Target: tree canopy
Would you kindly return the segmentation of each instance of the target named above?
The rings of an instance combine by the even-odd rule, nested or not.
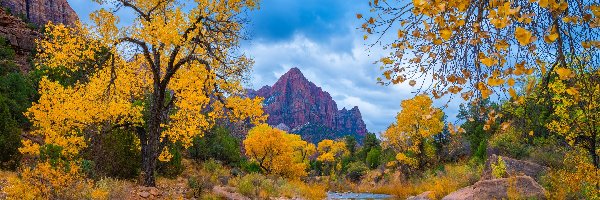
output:
[[[113,129],[133,126],[141,142],[142,154],[142,165],[146,185],[154,185],[154,172],[157,160],[167,161],[172,157],[167,149],[167,143],[180,143],[185,147],[189,147],[194,137],[210,129],[216,120],[226,117],[233,120],[249,119],[253,124],[266,120],[260,105],[262,100],[242,98],[242,83],[246,74],[252,65],[252,61],[237,51],[238,42],[243,38],[242,27],[245,21],[241,16],[244,11],[257,8],[257,2],[253,0],[218,1],[128,0],[94,0],[108,8],[95,11],[90,16],[93,24],[70,26],[47,24],[45,37],[38,44],[37,68],[58,69],[67,77],[75,73],[85,72],[73,85],[65,86],[56,81],[46,77],[40,81],[40,100],[31,107],[27,114],[36,128],[33,134],[43,136],[46,143],[61,146],[67,158],[77,158],[79,151],[87,145],[83,133],[101,133]],[[119,17],[114,13],[122,9],[131,10],[136,15],[130,25],[119,25]],[[30,141],[25,141],[23,151],[37,156],[40,146]]]
[[[521,83],[529,74],[543,77],[546,86],[551,76],[570,77],[574,75],[568,64],[576,61],[596,68],[600,66],[598,54],[600,31],[600,4],[596,1],[560,0],[517,0],[513,1],[501,0],[478,1],[466,0],[449,1],[441,0],[416,0],[410,1],[394,0],[388,1],[370,0],[370,12],[366,14],[357,14],[357,18],[364,20],[362,27],[365,33],[364,38],[376,37],[371,46],[381,45],[392,53],[380,59],[384,77],[379,79],[382,84],[398,84],[408,81],[411,86],[415,86],[419,80],[423,80],[419,92],[430,92],[436,99],[448,94],[459,94],[466,100],[484,99],[495,93],[502,95],[508,93],[510,97],[517,98],[515,84]],[[395,37],[392,42],[386,42],[381,38]]]

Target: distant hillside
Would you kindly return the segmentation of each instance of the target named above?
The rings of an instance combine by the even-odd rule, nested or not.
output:
[[[251,97],[259,96],[265,98],[264,103],[264,107],[265,111],[269,116],[267,123],[284,130],[299,134],[306,140],[316,143],[324,139],[335,139],[350,135],[355,136],[359,141],[368,132],[360,111],[357,106],[349,110],[345,108],[339,111],[336,103],[329,94],[305,78],[301,71],[297,68],[293,68],[285,74],[272,86],[265,86],[258,91],[250,90],[248,95]]]

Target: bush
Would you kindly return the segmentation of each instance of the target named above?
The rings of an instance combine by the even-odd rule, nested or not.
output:
[[[490,147],[498,151],[499,154],[511,157],[517,159],[521,159],[529,155],[529,147],[526,143],[527,141],[522,134],[517,132],[513,128],[507,130],[493,136],[490,140]]]
[[[381,163],[380,156],[381,158],[381,150],[377,148],[373,148],[367,153],[366,160],[366,164],[370,169],[374,169],[378,167]]]
[[[193,146],[188,149],[189,155],[194,159],[201,161],[206,161],[212,159],[220,161],[226,164],[235,166],[240,164],[241,159],[240,142],[236,138],[231,135],[229,130],[223,127],[215,127],[210,131],[206,133],[203,137],[195,137],[193,141]]]
[[[0,94],[0,153],[0,169],[9,169],[13,170],[17,168],[20,158],[20,153],[18,149],[21,145],[21,132],[17,125],[16,121],[11,116],[9,107],[6,103],[6,98]]]
[[[542,179],[542,183],[549,192],[549,199],[600,199],[600,190],[597,188],[600,184],[600,170],[594,166],[586,151],[578,149],[568,152],[564,159],[564,168],[553,169]]]
[[[546,138],[542,137],[538,137],[534,139],[534,145],[530,149],[529,158],[532,162],[536,163],[553,168],[561,168],[563,165],[563,160],[567,152],[567,146],[558,139],[554,137],[550,137]]]
[[[0,94],[6,97],[7,101],[4,102],[9,106],[10,112],[12,116],[16,121],[21,128],[28,128],[30,125],[29,121],[23,113],[31,106],[37,95],[37,92],[28,77],[23,75],[19,73],[10,73],[0,77]]]
[[[255,162],[251,161],[249,161],[245,160],[241,162],[241,167],[244,172],[249,173],[260,173],[262,171],[259,164]]]
[[[106,176],[111,177],[127,179],[136,178],[139,174],[141,167],[141,152],[139,148],[139,140],[133,131],[125,129],[119,129],[98,137],[91,137],[92,143],[85,153],[86,159],[93,161],[94,168],[94,173],[102,177]]]
[[[497,162],[491,163],[492,173],[493,177],[497,179],[500,178],[506,178],[508,174],[507,173],[506,165],[504,161],[501,156],[498,156]]]
[[[352,181],[355,182],[359,182],[364,175],[365,175],[368,170],[367,166],[362,162],[353,162],[349,164],[348,163],[347,173],[346,177]]]
[[[303,197],[306,199],[324,199],[326,196],[326,189],[324,186],[317,184],[307,184],[301,181],[289,181],[281,177],[273,178],[269,178],[261,174],[253,173],[242,177],[235,178],[230,182],[230,186],[236,188],[240,194],[253,199],[268,199],[271,197],[276,197],[274,198],[282,197],[294,199],[294,198]]]

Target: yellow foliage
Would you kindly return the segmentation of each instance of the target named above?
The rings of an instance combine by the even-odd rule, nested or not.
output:
[[[584,151],[576,150],[567,154],[564,159],[565,169],[553,169],[546,176],[544,180],[549,186],[548,190],[550,199],[600,199],[600,191],[596,188],[600,183],[600,169],[596,168],[591,162]]]
[[[532,36],[531,32],[521,27],[517,27],[515,33],[515,37],[519,42],[521,46],[524,46],[532,42],[531,41]]]
[[[129,26],[117,26],[119,18],[112,10],[100,9],[91,14],[91,25],[77,24],[71,27],[51,23],[45,26],[46,35],[38,41],[37,68],[41,70],[57,70],[64,76],[83,73],[84,77],[67,86],[43,76],[39,86],[40,98],[26,113],[35,128],[30,134],[43,138],[45,144],[60,146],[65,160],[76,160],[80,151],[87,146],[85,135],[93,137],[115,127],[135,127],[146,135],[141,143],[149,145],[149,150],[154,151],[163,148],[159,144],[180,142],[186,148],[192,145],[192,139],[211,128],[217,120],[224,119],[235,121],[248,120],[256,125],[266,120],[261,107],[262,99],[241,98],[245,92],[242,86],[244,75],[254,62],[244,56],[234,55],[233,51],[239,44],[242,23],[236,18],[241,12],[257,8],[257,2],[253,0],[215,1],[189,1],[184,5],[174,1],[146,0],[132,0],[125,3],[97,0],[101,4],[111,4],[115,7],[130,9],[136,14]],[[25,140],[20,152],[39,157],[39,145]],[[151,158],[145,164],[156,160],[167,161],[172,157],[167,151],[150,153]],[[40,164],[36,168],[45,166]]]
[[[7,194],[9,199],[107,199],[108,192],[100,188],[95,188],[93,182],[87,179],[81,175],[79,167],[73,163],[68,164],[64,163],[52,164],[47,161],[37,164],[36,168],[25,168],[20,172],[19,177],[12,177],[8,179],[8,186],[4,189]]]
[[[431,94],[437,99],[445,95],[455,96],[459,93],[446,90],[453,84],[446,78],[467,70],[472,77],[464,76],[465,82],[455,85],[480,94],[485,98],[491,95],[490,89],[478,87],[478,82],[484,82],[495,71],[503,72],[502,77],[508,75],[527,76],[537,72],[545,73],[545,66],[534,63],[540,60],[554,66],[568,62],[572,59],[564,55],[580,55],[590,57],[591,63],[598,63],[598,56],[593,56],[599,44],[596,32],[600,26],[600,5],[593,1],[557,0],[533,0],[517,1],[495,0],[489,1],[455,0],[448,1],[438,0],[412,0],[410,1],[399,1],[381,6],[371,5],[367,13],[363,13],[365,18],[371,17],[377,19],[378,23],[364,23],[362,30],[366,33],[365,37],[388,38],[388,41],[375,39],[371,46],[380,45],[391,52],[391,57],[397,56],[392,65],[382,65],[381,69],[386,77],[396,77],[379,82],[394,84],[400,84],[397,78],[408,79],[434,77],[422,82],[431,82],[430,86],[418,88],[417,93]],[[518,63],[524,63],[531,68],[520,70],[516,69]],[[558,45],[570,40],[570,46]],[[500,90],[507,91],[508,87],[500,85]],[[411,55],[412,58],[402,59],[402,55]],[[571,9],[578,9],[582,12],[573,13]],[[521,82],[525,79],[514,79]],[[547,42],[537,42],[542,39]],[[475,100],[470,97],[465,100]],[[573,32],[568,30],[578,30]]]
[[[441,132],[444,126],[443,122],[441,120],[444,113],[439,109],[432,107],[432,99],[425,95],[419,95],[412,99],[401,101],[402,111],[396,116],[396,122],[389,127],[383,134],[383,145],[394,148],[398,154],[396,157],[399,161],[413,167],[417,167],[423,164],[426,155],[425,148],[425,143],[427,139],[431,139],[433,135]],[[410,151],[417,155],[417,157],[409,157],[403,152],[408,152]]]
[[[258,163],[262,170],[269,174],[274,174],[294,179],[296,179],[307,175],[306,169],[308,165],[308,157],[314,153],[314,145],[301,140],[299,135],[289,134],[284,131],[273,128],[264,123],[251,129],[243,143],[246,151],[246,155],[253,161]]]
[[[349,155],[349,151],[347,150],[346,145],[343,141],[335,141],[327,139],[318,143],[317,148],[319,156],[317,158],[318,161],[327,162],[333,162],[338,161],[344,156],[345,156]]]

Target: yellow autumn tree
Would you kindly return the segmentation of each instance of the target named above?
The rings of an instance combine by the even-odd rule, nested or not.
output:
[[[600,4],[596,1],[562,0],[420,0],[407,1],[403,0],[368,0],[370,8],[368,13],[357,14],[357,18],[363,21],[364,39],[374,38],[371,47],[381,44],[391,54],[380,59],[384,76],[378,80],[383,84],[398,84],[407,82],[414,87],[420,79],[423,85],[418,92],[427,92],[437,99],[445,95],[460,95],[466,100],[484,99],[495,93],[518,97],[514,87],[518,82],[524,82],[526,76],[534,74],[543,78],[544,86],[555,71],[576,60],[578,56],[589,57],[597,68],[599,61],[598,50],[600,46]],[[395,38],[391,41],[382,41],[384,38]]]
[[[444,125],[442,119],[444,114],[440,109],[432,107],[432,101],[430,97],[426,95],[418,95],[412,99],[401,101],[402,111],[397,115],[396,120],[383,134],[383,145],[394,149],[397,153],[396,159],[399,163],[407,165],[413,168],[423,169],[426,164],[426,159],[432,156],[435,151],[428,143],[431,143],[434,135],[440,133],[443,129]]]
[[[551,122],[546,125],[549,130],[565,138],[569,145],[580,148],[585,149],[588,153],[594,166],[599,170],[600,166],[600,71],[590,66],[589,60],[581,58],[579,63],[572,63],[569,68],[559,68],[560,73],[549,83],[549,87],[553,92],[552,100],[553,102],[553,118]]]
[[[135,130],[140,141],[142,154],[143,185],[154,186],[157,161],[167,161],[172,157],[167,150],[167,143],[180,143],[185,147],[191,146],[192,139],[210,128],[218,120],[226,117],[232,120],[248,119],[256,124],[265,120],[261,106],[261,99],[241,98],[243,89],[241,85],[253,62],[236,51],[242,35],[243,13],[258,6],[256,0],[243,0],[227,1],[223,0],[207,1],[186,0],[182,1],[166,0],[93,0],[104,7],[90,14],[92,24],[69,27],[51,24],[46,25],[46,34],[38,43],[37,67],[46,70],[61,70],[63,75],[77,79],[73,85],[65,86],[56,80],[46,77],[41,80],[39,88],[41,98],[26,112],[36,129],[32,134],[44,138],[44,143],[60,146],[62,155],[69,160],[76,160],[80,151],[87,146],[84,133],[100,134],[113,129],[126,127]],[[40,156],[40,144],[30,141],[24,141],[23,153]],[[122,10],[131,11],[134,15],[131,24],[119,24],[119,17],[114,14]],[[80,74],[76,78],[71,74]]]
[[[328,172],[332,175],[335,175],[342,170],[342,165],[341,161],[343,157],[348,156],[350,153],[346,146],[346,143],[343,141],[337,141],[326,139],[318,143],[317,148],[318,155],[317,160],[324,163],[327,168],[322,171]]]
[[[243,142],[246,154],[252,161],[256,162],[265,173],[278,175],[294,179],[302,177],[307,175],[306,169],[308,165],[308,156],[314,154],[314,145],[302,140],[299,135],[290,134],[278,129],[273,128],[266,124],[261,124],[251,129]]]

